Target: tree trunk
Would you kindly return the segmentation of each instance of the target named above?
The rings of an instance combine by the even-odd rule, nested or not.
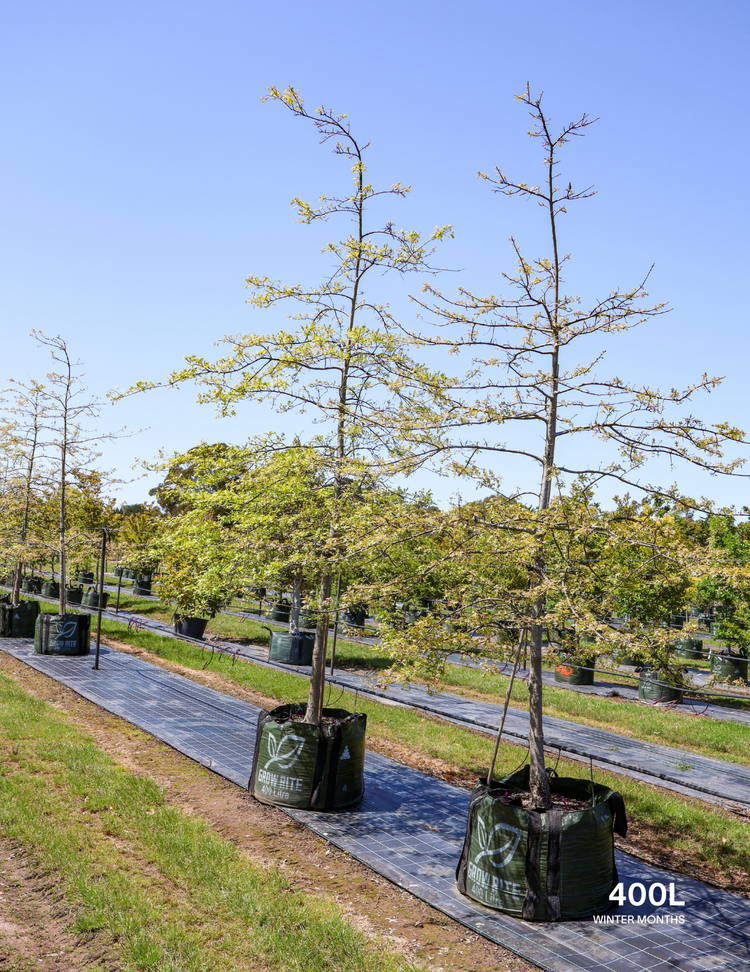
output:
[[[12,593],[12,604],[17,605],[20,601],[21,582],[23,569],[23,564],[21,560],[18,560],[15,568]]]
[[[319,606],[320,612],[316,629],[315,643],[313,651],[312,664],[311,682],[306,715],[304,721],[311,724],[318,724],[321,720],[325,674],[329,617],[329,605],[331,592],[332,580],[330,573],[326,571],[321,579]]]

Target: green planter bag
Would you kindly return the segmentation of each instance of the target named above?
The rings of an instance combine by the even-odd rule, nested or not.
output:
[[[557,809],[539,813],[525,810],[521,804],[520,793],[528,790],[529,771],[527,767],[489,788],[482,779],[472,793],[465,841],[456,872],[458,889],[476,902],[519,918],[540,921],[581,920],[610,911],[614,906],[608,897],[619,881],[614,859],[614,832],[626,836],[627,824],[622,796],[607,787],[584,780],[553,777],[549,782],[553,791],[566,799],[586,801],[589,805],[586,809],[566,811]]]
[[[35,625],[40,612],[40,607],[38,601],[22,601],[17,605],[4,604],[0,605],[0,630],[3,637],[19,637],[30,638],[34,637]]]
[[[735,653],[730,650],[719,652],[711,651],[709,655],[710,672],[722,681],[735,681],[739,680],[747,684],[748,678],[748,659],[742,655]]]
[[[78,586],[79,587],[66,587],[66,604],[79,605],[82,603],[83,591],[82,587]]]
[[[290,623],[291,606],[289,602],[285,600],[283,600],[274,604],[269,612],[264,616],[269,620],[281,623]]]
[[[572,660],[564,659],[555,667],[555,681],[575,685],[594,685],[594,659],[586,660],[583,665],[577,665]]]
[[[59,582],[50,580],[45,582],[42,586],[41,592],[43,596],[51,598],[59,598]]]
[[[248,789],[260,802],[301,809],[330,810],[349,806],[359,801],[364,793],[364,767],[366,715],[339,709],[323,709],[323,722],[315,726],[291,719],[293,715],[304,716],[306,705],[292,704],[278,707],[270,712],[261,712],[259,717],[253,763]]]
[[[94,608],[98,608],[99,604],[99,593],[96,588],[90,588],[83,596],[81,602],[83,606]],[[106,608],[110,592],[103,592],[102,605],[103,609]]]
[[[43,614],[37,620],[34,638],[34,652],[41,654],[46,654],[80,656],[89,654],[90,648],[90,614],[79,615],[75,614],[57,615]]]
[[[683,638],[676,641],[674,653],[675,657],[684,659],[697,660],[701,659],[705,657],[702,640],[698,639]]]
[[[669,683],[663,674],[645,666],[639,676],[638,696],[639,700],[653,704],[681,704],[684,696],[683,690]]]
[[[315,640],[315,634],[302,632],[295,635],[277,632],[273,632],[271,636],[269,654],[269,660],[288,664],[309,666],[312,662],[312,656]]]

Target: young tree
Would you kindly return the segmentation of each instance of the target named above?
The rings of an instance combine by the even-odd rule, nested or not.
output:
[[[549,611],[550,553],[564,534],[579,535],[585,526],[586,505],[554,503],[555,494],[564,492],[564,479],[582,478],[586,491],[608,478],[648,492],[656,491],[638,479],[638,472],[651,456],[666,456],[714,473],[735,474],[740,461],[722,459],[726,444],[744,442],[744,433],[728,424],[707,425],[690,414],[672,419],[667,412],[689,402],[696,392],[715,388],[721,379],[705,377],[684,389],[664,393],[621,378],[601,376],[603,346],[592,357],[574,358],[578,345],[586,352],[595,338],[626,332],[665,311],[663,304],[644,305],[646,280],[629,291],[616,290],[588,304],[565,292],[563,270],[569,258],[560,247],[560,221],[570,204],[591,197],[592,189],[577,191],[558,176],[558,157],[563,146],[593,123],[586,114],[554,133],[540,97],[532,97],[528,88],[518,99],[529,108],[534,125],[530,135],[543,146],[544,179],[539,185],[513,180],[497,168],[493,176],[479,173],[499,193],[527,198],[542,207],[549,232],[549,254],[529,260],[514,237],[510,242],[518,265],[514,274],[503,274],[509,296],[478,296],[462,288],[452,300],[428,285],[418,303],[440,325],[431,336],[410,335],[419,346],[472,357],[472,364],[463,379],[444,379],[429,421],[423,416],[427,408],[404,410],[401,428],[412,429],[411,447],[442,458],[452,473],[469,476],[499,494],[496,459],[505,455],[522,456],[537,468],[539,488],[535,503],[519,518],[517,506],[501,504],[478,523],[489,533],[515,538],[516,563],[527,568],[529,599],[518,620],[529,631],[531,800],[537,807],[550,807],[550,793],[544,761],[542,719],[542,642]],[[613,445],[615,454],[601,461],[578,464],[565,446],[580,437],[599,444],[592,456]],[[579,605],[569,600],[565,611],[579,622]],[[512,442],[505,438],[511,428],[523,430]],[[422,382],[414,383],[414,393],[424,395]]]
[[[72,361],[65,341],[61,336],[49,337],[39,332],[32,332],[38,342],[50,349],[51,357],[59,369],[47,374],[47,382],[40,400],[41,409],[40,430],[44,435],[44,449],[50,468],[50,483],[56,495],[57,505],[57,547],[60,577],[59,594],[59,614],[65,615],[65,587],[69,546],[80,538],[68,534],[70,515],[69,491],[73,480],[79,481],[87,474],[100,454],[95,449],[95,444],[105,438],[112,438],[113,434],[103,435],[89,429],[88,425],[100,416],[100,400],[87,397],[80,370],[80,362]]]
[[[13,581],[12,604],[19,603],[24,561],[31,548],[29,544],[32,510],[43,489],[43,477],[40,473],[40,466],[43,462],[42,419],[45,387],[34,381],[24,383],[13,380],[13,392],[11,400],[7,405],[8,419],[4,420],[2,433],[6,446],[5,452],[13,469],[13,486],[6,497],[16,516],[10,515],[5,527],[12,525],[16,537],[6,537],[6,544],[15,548],[17,552]],[[6,509],[6,517],[11,509]]]
[[[340,509],[348,483],[364,479],[387,462],[393,434],[385,402],[406,374],[414,374],[404,338],[399,335],[387,305],[374,299],[370,287],[387,272],[401,274],[430,271],[430,244],[450,232],[449,226],[434,231],[426,245],[415,231],[397,231],[393,222],[374,222],[373,205],[391,197],[403,198],[410,190],[399,184],[376,190],[365,178],[364,154],[367,148],[352,133],[346,117],[323,107],[309,112],[298,92],[291,87],[282,92],[273,86],[268,97],[315,127],[322,143],[334,141],[334,153],[350,163],[354,186],[350,194],[323,198],[317,208],[299,199],[293,200],[301,223],[311,224],[339,217],[349,224],[350,232],[323,249],[334,265],[318,286],[288,285],[264,276],[250,276],[246,282],[251,292],[249,303],[260,310],[289,305],[297,329],[226,337],[230,354],[213,363],[191,355],[185,368],[170,376],[170,386],[191,379],[205,388],[198,400],[213,403],[222,415],[233,414],[239,401],[270,401],[283,411],[313,412],[324,430],[309,443],[321,454],[321,466],[328,469],[332,488],[326,567],[321,573],[318,598],[320,611],[313,657],[313,670],[306,722],[320,722],[332,582],[347,542],[340,524]],[[135,391],[153,386],[141,383]]]

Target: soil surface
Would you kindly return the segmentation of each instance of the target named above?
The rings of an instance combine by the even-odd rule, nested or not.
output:
[[[67,930],[73,917],[70,907],[57,888],[54,876],[37,871],[18,846],[0,836],[0,971],[11,972],[87,972],[94,969],[116,970],[120,967],[116,960],[92,941],[72,934]]]
[[[166,791],[166,799],[189,813],[203,817],[219,835],[235,844],[255,862],[280,866],[293,887],[311,894],[332,896],[361,932],[437,972],[532,972],[536,967],[470,931],[401,890],[291,819],[282,810],[257,803],[247,792],[213,774],[156,739],[76,695],[72,691],[0,651],[0,671],[13,678],[29,693],[47,702],[86,730],[112,759],[133,772],[150,777]],[[37,875],[33,863],[0,836],[0,972],[78,972],[99,968],[115,971],[120,967],[113,955],[97,951],[93,943],[67,931],[71,918],[70,908],[55,890],[54,877]],[[222,691],[270,708],[278,702],[244,690],[212,672],[196,672],[119,644],[107,642]],[[432,766],[433,775],[442,775],[443,767]]]

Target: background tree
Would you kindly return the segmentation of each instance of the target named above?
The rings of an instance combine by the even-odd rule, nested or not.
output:
[[[24,561],[30,554],[36,560],[40,554],[31,534],[33,510],[38,507],[44,491],[44,440],[42,432],[43,405],[45,392],[44,386],[32,380],[26,383],[11,379],[13,385],[10,400],[5,403],[6,416],[3,421],[2,435],[6,460],[7,489],[4,493],[5,549],[13,551],[15,563],[12,598],[14,604],[19,603]]]
[[[39,332],[32,332],[40,344],[49,348],[52,359],[59,369],[47,373],[47,382],[41,397],[41,417],[40,428],[43,432],[45,453],[50,470],[50,487],[55,493],[57,509],[57,547],[60,574],[59,613],[65,615],[65,582],[67,575],[67,559],[70,545],[79,542],[81,535],[78,531],[69,537],[70,510],[69,493],[73,479],[79,482],[91,472],[100,454],[95,447],[98,442],[118,433],[102,435],[90,427],[99,417],[101,406],[100,399],[89,397],[83,384],[80,363],[71,359],[65,340],[61,336],[49,337]]]

